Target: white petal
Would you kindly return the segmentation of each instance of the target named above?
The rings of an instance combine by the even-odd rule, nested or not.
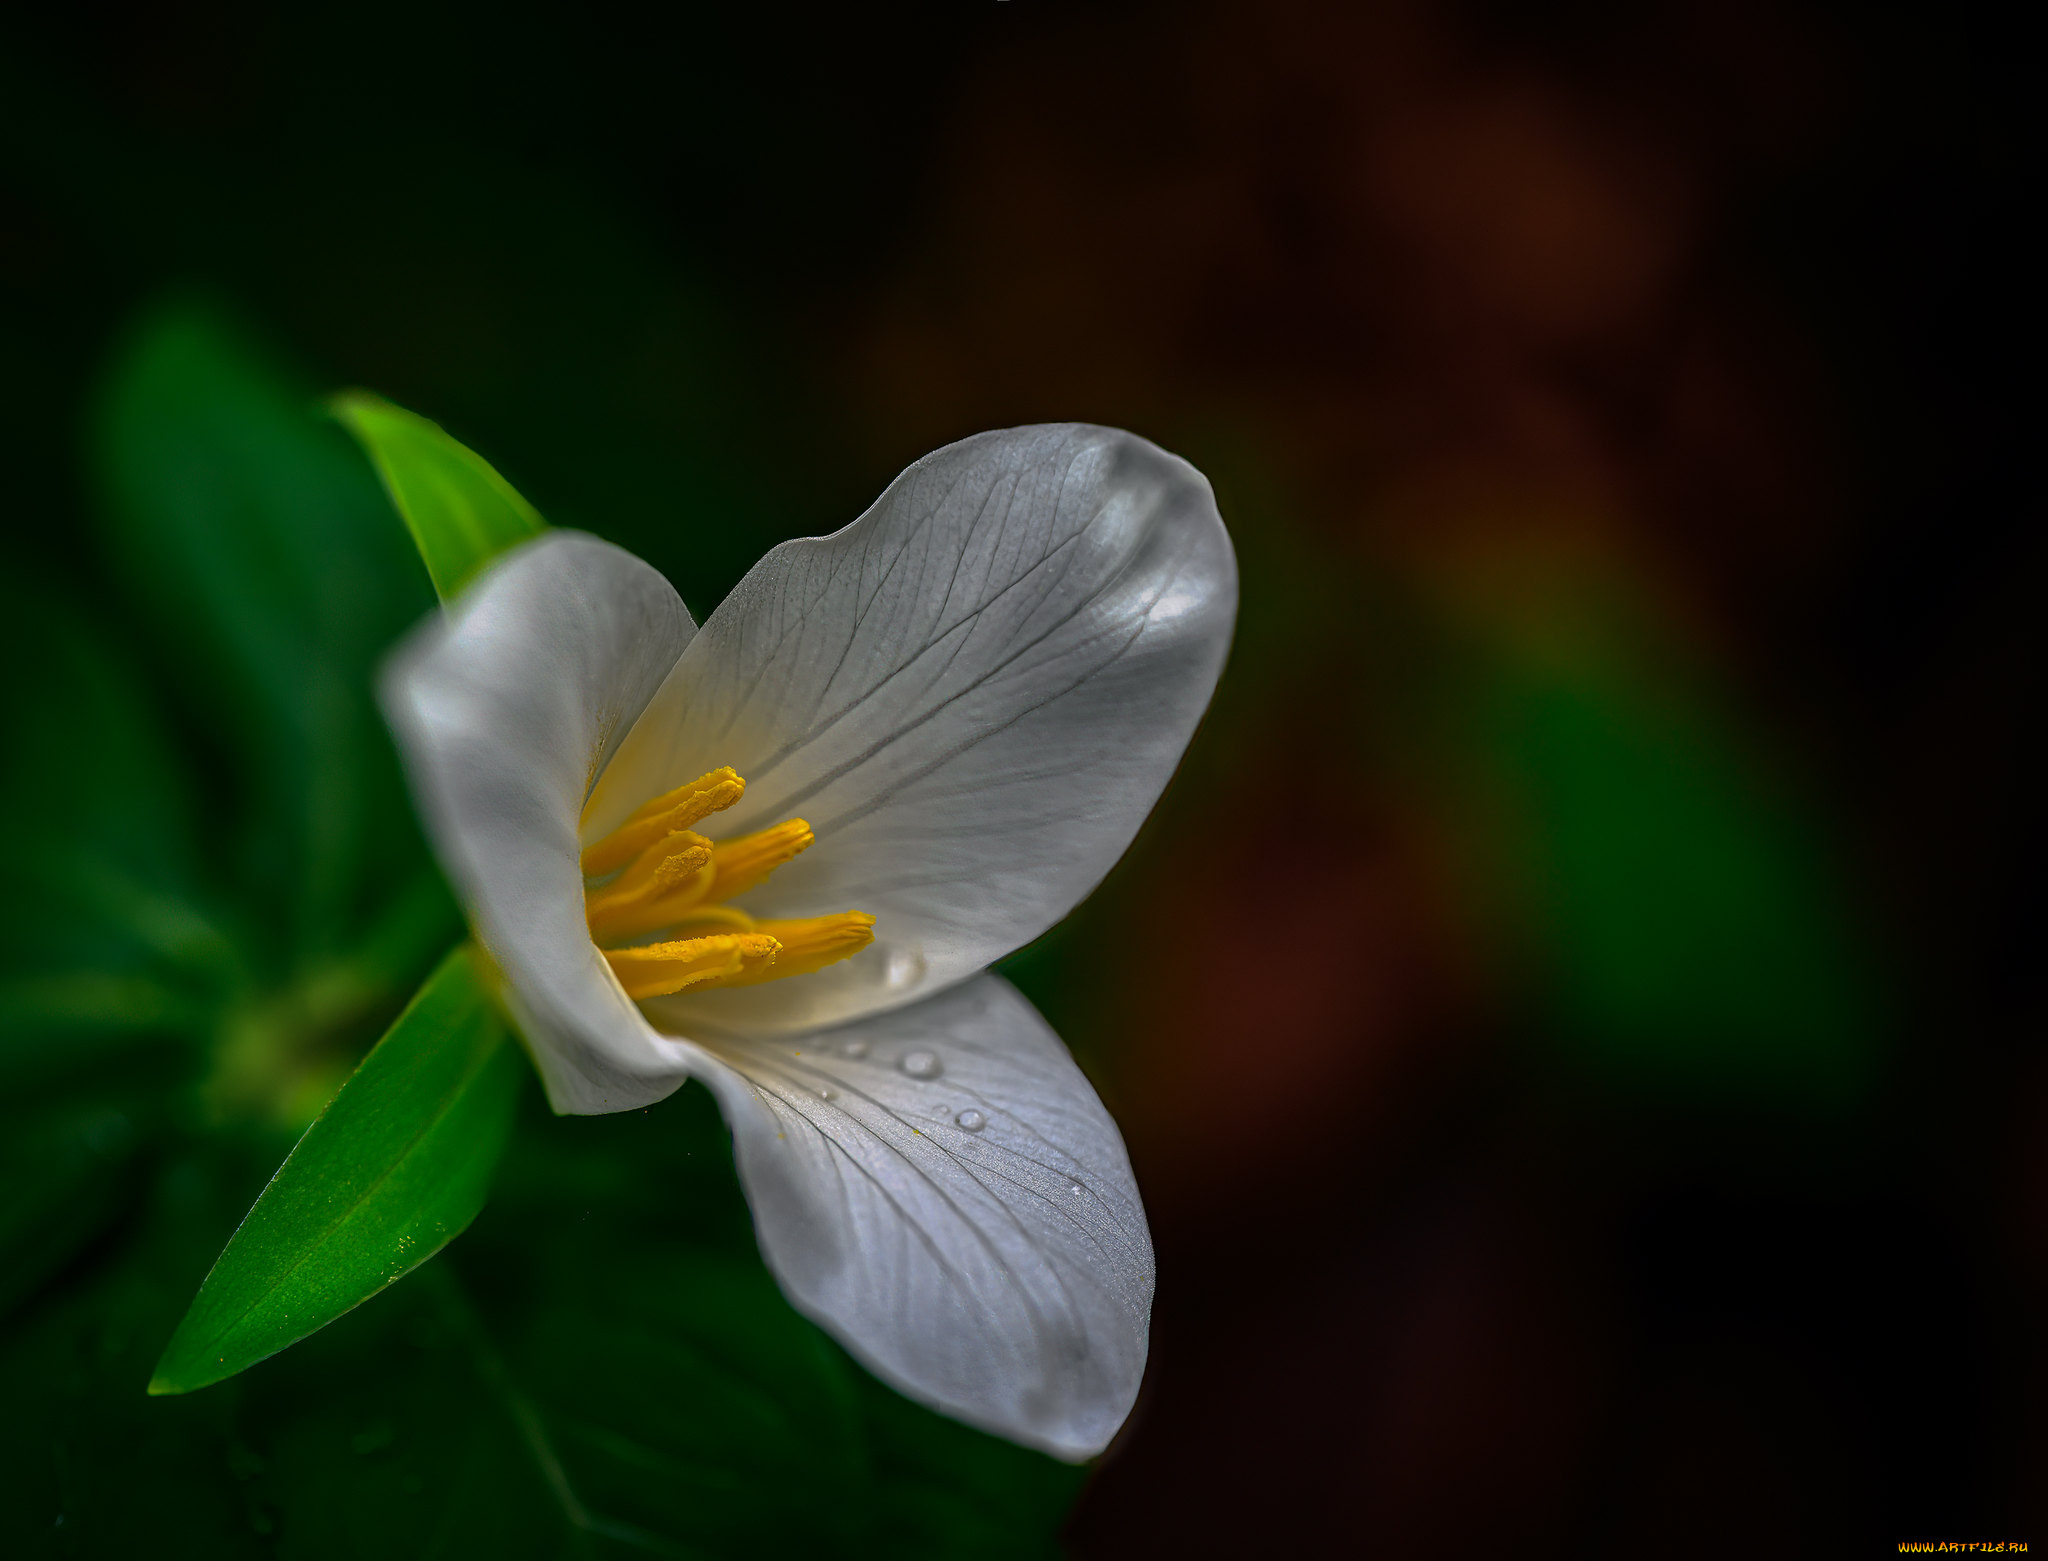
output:
[[[1127,433],[1077,424],[984,434],[939,451],[910,467],[860,520],[832,537],[791,542],[774,549],[712,615],[637,724],[593,795],[591,839],[653,795],[726,763],[749,781],[744,802],[717,822],[735,833],[796,815],[812,823],[818,843],[742,903],[757,915],[798,916],[857,909],[877,915],[876,944],[849,962],[803,979],[656,1002],[648,1009],[665,1028],[795,1029],[892,1007],[960,980],[1045,931],[1093,888],[1124,851],[1168,779],[1207,704],[1227,648],[1237,596],[1234,559],[1207,481],[1190,465]]]
[[[703,1073],[725,1107],[763,1253],[789,1298],[897,1389],[970,1423],[1069,1460],[1099,1453],[1129,1413],[1144,1369],[1154,1274],[1151,1243],[1127,1157],[1114,1124],[1057,1036],[1009,984],[987,975],[912,1007],[811,1035],[699,1040],[720,1063]]]
[[[468,909],[475,930],[507,978],[508,994],[557,1111],[595,1113],[640,1107],[673,1092],[690,1070],[691,1049],[656,1034],[626,996],[591,942],[585,923],[577,825],[590,784],[688,643],[694,628],[676,592],[655,569],[610,544],[574,532],[554,531],[502,558],[393,656],[381,694],[437,854]]]

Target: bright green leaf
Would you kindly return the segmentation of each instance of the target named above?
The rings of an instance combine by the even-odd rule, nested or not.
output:
[[[539,514],[491,465],[432,422],[363,390],[337,395],[330,404],[335,416],[355,435],[373,461],[393,502],[406,522],[441,599],[449,602],[492,557],[539,534],[546,526]]]
[[[476,953],[464,946],[447,958],[290,1155],[219,1258],[163,1355],[149,1388],[153,1394],[186,1392],[232,1375],[315,1331],[420,1265],[469,1224],[480,1208],[513,1118],[522,1070],[519,1052],[511,1046]]]

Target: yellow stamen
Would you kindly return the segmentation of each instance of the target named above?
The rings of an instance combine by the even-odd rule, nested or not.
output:
[[[665,926],[677,920],[682,909],[694,903],[709,884],[713,843],[690,831],[678,831],[650,845],[605,888],[586,892],[586,916],[593,939],[602,942]]]
[[[585,890],[588,931],[633,1000],[753,984],[813,972],[847,959],[872,943],[875,917],[856,911],[804,919],[760,921],[726,902],[747,892],[814,843],[813,831],[805,820],[791,819],[754,833],[713,843],[690,827],[738,801],[746,783],[725,767],[645,804],[581,855],[586,879],[609,879]],[[663,941],[632,947],[603,947],[652,933]]]
[[[875,918],[865,912],[849,912],[798,920],[763,920],[756,923],[757,934],[769,936],[780,945],[771,966],[751,966],[708,983],[721,988],[755,985],[765,981],[812,973],[851,957],[872,942]]]
[[[616,829],[582,853],[581,868],[587,876],[600,876],[624,866],[667,835],[686,831],[712,813],[731,807],[743,794],[746,782],[729,767],[722,767],[642,805]]]
[[[757,934],[724,934],[673,941],[633,948],[604,951],[604,956],[619,978],[628,996],[636,1001],[673,994],[692,988],[734,984],[735,978],[766,979],[763,973],[776,959],[780,946],[775,937]]]
[[[736,907],[720,905],[698,904],[681,911],[677,919],[664,925],[670,928],[672,938],[685,938],[732,932],[753,932],[758,925],[755,918]]]
[[[713,904],[733,898],[763,882],[770,874],[809,847],[815,838],[806,821],[794,818],[759,832],[716,843],[711,861],[716,875],[703,899]]]

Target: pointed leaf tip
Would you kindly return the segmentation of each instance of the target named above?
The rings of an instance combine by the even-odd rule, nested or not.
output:
[[[431,1258],[479,1212],[512,1123],[523,1068],[518,1047],[511,1046],[479,955],[466,945],[448,956],[292,1152],[227,1245],[158,1363],[147,1393],[160,1396],[192,1391],[231,1376],[319,1329]]]
[[[348,390],[331,397],[328,410],[354,435],[374,464],[391,499],[407,525],[442,601],[447,603],[495,556],[541,533],[547,526],[535,508],[488,462],[432,422],[365,390]]]

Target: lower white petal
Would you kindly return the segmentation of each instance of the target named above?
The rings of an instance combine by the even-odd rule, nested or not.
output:
[[[696,1039],[715,1064],[701,1071],[725,1107],[763,1253],[790,1299],[897,1389],[969,1423],[1073,1461],[1099,1453],[1129,1414],[1144,1368],[1154,1277],[1152,1246],[1125,1150],[1113,1122],[1058,1037],[1007,982],[985,975],[911,1007],[830,1030],[792,1036]]]
[[[656,570],[620,549],[579,533],[555,531],[503,557],[392,657],[380,690],[429,833],[479,937],[507,978],[508,998],[558,1112],[599,1113],[643,1106],[672,1092],[691,1071],[691,1048],[657,1034],[627,998],[586,931],[578,826],[588,788],[687,644],[694,628],[676,592]]]

